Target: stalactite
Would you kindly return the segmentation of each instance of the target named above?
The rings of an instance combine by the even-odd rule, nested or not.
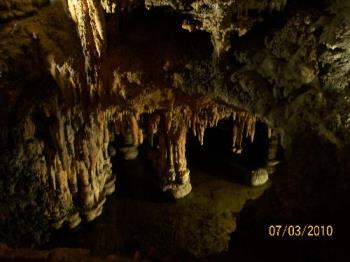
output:
[[[160,116],[156,114],[152,113],[154,114],[150,114],[147,124],[147,135],[149,143],[151,146],[152,149],[154,145],[154,135],[158,132],[158,128],[160,120]]]
[[[235,112],[232,114],[232,118],[234,121],[232,133],[232,146],[233,152],[238,154],[242,153],[242,146],[243,138],[249,138],[252,143],[254,141],[255,133],[256,120],[256,116],[249,114],[246,112]]]
[[[252,144],[254,142],[255,134],[256,122],[256,118],[254,115],[251,120],[250,133],[250,140]]]
[[[98,62],[103,55],[107,44],[106,39],[105,16],[101,2],[98,0],[74,0],[76,1],[65,0],[68,12],[72,19],[76,24],[81,43],[82,48],[85,59],[85,67],[86,79],[90,84],[94,84],[98,82],[99,62]]]
[[[198,125],[198,131],[197,129],[198,138],[200,142],[201,145],[205,144],[204,143],[204,139],[205,129],[206,129],[205,125]]]

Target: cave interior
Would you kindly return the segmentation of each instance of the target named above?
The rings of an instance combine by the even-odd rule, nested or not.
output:
[[[350,0],[66,0],[0,0],[0,259],[58,261],[268,261],[278,258],[289,261],[347,261],[346,238],[349,232],[350,144]]]

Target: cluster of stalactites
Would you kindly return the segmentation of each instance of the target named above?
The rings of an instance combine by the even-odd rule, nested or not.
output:
[[[232,149],[234,153],[240,154],[242,151],[242,143],[244,138],[249,138],[252,143],[254,141],[255,133],[256,120],[256,116],[249,114],[246,112],[238,112],[232,114],[232,117],[234,121],[232,139]]]
[[[118,26],[117,19],[109,21],[106,17],[106,14],[114,14],[118,17],[118,12],[125,10],[130,10],[141,4],[141,1],[135,0],[63,0],[68,14],[76,25],[77,32],[80,39],[85,62],[85,72],[88,83],[93,84],[98,83],[100,65],[101,63],[107,47],[107,30],[117,31]]]
[[[191,118],[190,126],[195,136],[198,137],[200,143],[203,146],[204,140],[205,129],[209,127],[213,127],[217,125],[220,120],[227,119],[231,117],[233,120],[232,149],[233,147],[234,152],[239,153],[241,152],[241,146],[244,138],[249,138],[252,143],[254,139],[255,133],[256,116],[247,112],[241,111],[237,111],[236,109],[224,106],[212,105],[207,107],[202,108],[194,113]]]
[[[173,105],[168,108],[160,108],[146,113],[135,110],[123,110],[115,105],[102,109],[83,111],[79,105],[66,109],[60,107],[58,101],[45,110],[47,117],[56,119],[49,127],[50,136],[55,147],[54,151],[47,149],[48,175],[49,185],[59,194],[62,206],[69,207],[70,213],[57,214],[55,226],[59,227],[67,220],[72,228],[79,223],[82,216],[90,220],[101,214],[106,195],[114,191],[114,178],[112,174],[111,163],[108,147],[114,133],[119,133],[124,135],[131,134],[134,145],[143,144],[144,135],[158,153],[156,160],[156,166],[162,178],[172,185],[189,185],[177,197],[182,197],[189,192],[190,188],[186,156],[186,141],[188,130],[191,129],[200,142],[204,144],[204,136],[206,128],[215,127],[220,120],[232,118],[234,123],[233,132],[233,147],[239,149],[245,136],[254,139],[256,116],[208,99],[196,99],[192,105],[184,104]],[[157,136],[156,145],[153,145],[153,136]]]
[[[114,126],[113,131],[114,132],[122,135],[125,137],[129,134],[131,134],[132,140],[134,145],[136,146],[142,144],[144,139],[144,131],[141,126],[140,121],[140,113],[136,113],[125,111],[119,112],[114,108],[113,112],[115,112],[110,116],[108,121]]]
[[[233,132],[232,145],[234,152],[239,153],[242,151],[242,142],[244,138],[248,138],[253,142],[255,134],[256,116],[227,106],[221,106],[211,102],[209,105],[205,105],[193,110],[188,106],[180,106],[169,111],[151,114],[148,119],[147,128],[147,135],[153,143],[153,136],[158,133],[160,141],[160,152],[161,162],[163,161],[162,167],[166,166],[172,168],[178,166],[180,171],[186,169],[186,159],[185,155],[186,135],[187,131],[191,128],[194,134],[203,146],[206,127],[216,127],[220,120],[231,118],[233,119]]]
[[[149,8],[153,6],[170,5],[175,9],[179,6],[189,4],[192,9],[191,14],[194,21],[190,23],[185,22],[183,27],[191,31],[195,28],[201,30],[207,31],[211,33],[216,55],[219,56],[230,48],[230,34],[234,31],[238,31],[241,36],[250,30],[255,18],[248,18],[248,10],[263,10],[267,9],[280,11],[285,7],[287,0],[257,0],[223,1],[198,0],[191,3],[178,3],[174,0],[170,1],[163,1],[148,0],[144,2],[145,6]],[[76,24],[84,54],[88,80],[95,79],[91,75],[98,65],[107,45],[107,30],[116,30],[117,26],[112,25],[107,28],[105,14],[116,13],[123,10],[129,10],[143,3],[142,1],[132,0],[124,0],[120,1],[114,0],[64,0],[69,15]],[[236,16],[236,20],[232,25],[232,16]]]
[[[77,25],[77,29],[85,55],[94,55],[91,53],[95,53],[95,55],[101,56],[104,50],[106,38],[105,25],[105,20],[101,3],[99,0],[66,0],[67,9],[71,17],[76,24]]]
[[[236,153],[241,153],[242,143],[244,139],[249,139],[251,143],[254,141],[257,116],[245,111],[240,111],[231,107],[214,103],[209,103],[209,105],[204,105],[191,109],[188,105],[184,105],[176,107],[171,110],[161,110],[156,112],[150,113],[147,118],[147,122],[141,128],[141,114],[125,112],[121,113],[114,117],[115,131],[124,135],[131,133],[133,139],[134,145],[142,144],[146,133],[149,142],[153,144],[153,136],[162,134],[169,137],[169,139],[183,139],[182,133],[184,129],[187,131],[191,128],[195,137],[197,137],[202,146],[204,142],[205,129],[217,126],[220,120],[229,119],[233,119],[232,140],[232,146]]]
[[[104,6],[109,9],[107,10],[113,9],[113,5],[111,1],[89,0],[64,0],[67,12],[76,25],[77,32],[81,42],[82,50],[84,56],[86,79],[89,84],[96,83],[98,78],[100,61],[105,51],[107,44],[107,31]]]
[[[105,112],[92,112],[84,114],[79,106],[63,111],[59,106],[56,100],[56,104],[46,110],[46,117],[56,119],[53,123],[48,126],[49,131],[52,142],[55,148],[50,149],[50,145],[46,145],[46,158],[48,165],[48,182],[53,191],[59,195],[58,206],[63,206],[66,210],[60,210],[52,211],[56,214],[53,218],[53,226],[57,228],[61,227],[66,220],[70,227],[75,227],[80,223],[81,217],[85,217],[89,221],[100,215],[107,195],[112,193],[115,188],[114,182],[115,178],[112,174],[110,158],[108,154],[108,145],[110,141],[110,135]]]
[[[193,114],[192,115],[190,126],[192,127],[192,129],[194,136],[198,137],[200,143],[202,146],[204,142],[204,138],[205,130],[206,128],[211,127],[217,126],[218,122],[223,119],[229,118],[231,115],[235,113],[235,110],[231,108],[223,106],[213,105],[208,105],[210,106],[203,107],[201,108]]]
[[[234,109],[227,106],[221,106],[215,103],[209,103],[209,105],[195,106],[193,110],[189,106],[185,105],[172,108],[172,110],[159,112],[151,114],[148,119],[147,130],[149,136],[152,136],[158,132],[160,128],[164,129],[166,133],[173,132],[173,133],[185,127],[187,130],[191,128],[194,134],[199,140],[203,146],[204,141],[204,137],[205,129],[209,127],[215,127],[220,120],[228,118],[235,115],[249,115],[248,113],[242,112],[243,113],[238,112]],[[162,118],[163,120],[163,125],[162,122]]]
[[[143,132],[140,124],[140,115],[127,111],[121,111],[116,107],[111,107],[103,110],[96,108],[89,111],[83,111],[80,105],[64,109],[59,106],[58,99],[55,102],[46,106],[44,112],[46,117],[54,120],[48,127],[48,131],[51,142],[45,145],[47,172],[46,180],[49,186],[58,195],[56,206],[51,209],[53,227],[60,228],[66,221],[71,228],[76,227],[83,217],[90,222],[101,214],[106,197],[115,191],[115,177],[112,173],[111,157],[108,148],[113,138],[115,133],[126,134],[131,133],[135,145],[143,143]],[[25,133],[33,133],[33,127],[28,124]],[[64,207],[63,210],[57,207]]]
[[[225,1],[203,0],[196,0],[191,2],[190,6],[186,7],[192,11],[183,11],[191,14],[191,18],[184,21],[182,26],[184,30],[192,31],[195,29],[210,32],[214,49],[214,57],[216,58],[221,56],[230,49],[231,45],[230,41],[231,35],[234,31],[238,32],[239,37],[245,35],[252,27],[255,22],[262,21],[262,17],[257,17],[249,16],[249,10],[257,10],[259,13],[265,10],[271,11],[279,11],[283,10],[287,3],[287,0],[255,0]],[[166,1],[164,3],[176,8],[177,6],[176,0]],[[157,0],[146,0],[146,6],[156,5]]]

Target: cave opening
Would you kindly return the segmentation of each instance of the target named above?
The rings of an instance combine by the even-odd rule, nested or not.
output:
[[[129,197],[138,199],[145,199],[146,201],[157,202],[169,201],[170,199],[163,194],[159,189],[159,183],[157,175],[157,170],[155,166],[151,166],[153,162],[149,161],[148,154],[150,149],[146,142],[137,146],[134,145],[129,135],[126,139],[124,135],[119,134],[115,136],[115,140],[111,142],[109,151],[113,151],[111,159],[113,173],[116,177],[117,182],[116,187],[117,196],[122,198]]]

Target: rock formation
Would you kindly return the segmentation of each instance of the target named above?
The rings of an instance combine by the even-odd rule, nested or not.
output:
[[[308,128],[315,129],[323,137],[340,147],[349,142],[349,77],[350,31],[347,14],[350,9],[349,1],[333,1],[325,4],[326,8],[313,2],[305,6],[300,1],[266,0],[233,1],[203,0],[188,1],[176,0],[117,1],[113,0],[70,0],[58,1],[38,11],[48,1],[30,1],[26,2],[11,0],[0,4],[0,94],[1,111],[0,116],[0,174],[6,198],[1,195],[1,199],[8,202],[21,186],[18,182],[22,177],[30,177],[42,192],[42,203],[35,199],[29,204],[41,208],[36,215],[58,229],[66,222],[75,228],[83,218],[90,221],[101,214],[107,195],[113,193],[118,180],[112,173],[109,146],[116,134],[129,135],[136,146],[145,141],[150,144],[151,156],[162,182],[162,190],[171,192],[175,198],[183,197],[192,191],[186,157],[186,136],[191,131],[203,145],[206,128],[216,126],[221,119],[232,119],[232,151],[241,154],[243,139],[254,140],[255,125],[258,120],[267,124],[272,131],[266,169],[253,170],[252,184],[257,185],[267,181],[267,173],[272,173],[276,163],[276,148],[279,140],[286,151],[286,156],[291,153],[291,146],[299,131]],[[278,26],[270,28],[272,15],[278,16]],[[164,19],[158,13],[166,12],[168,17]],[[22,21],[17,18],[34,14]],[[262,26],[261,32],[253,29]],[[277,14],[283,11],[283,18]]]
[[[18,0],[5,0],[0,3],[0,22],[8,21],[12,19],[24,17],[30,15],[36,14],[43,6],[48,5],[49,1],[50,0],[30,0],[26,1]]]

